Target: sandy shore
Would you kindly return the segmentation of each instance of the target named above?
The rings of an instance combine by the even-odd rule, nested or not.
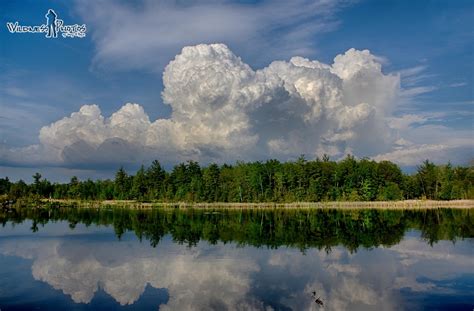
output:
[[[58,200],[50,199],[43,202],[54,202],[67,205],[72,204],[81,207],[105,207],[109,206],[135,208],[143,209],[144,208],[158,208],[162,207],[167,208],[209,208],[213,209],[224,208],[232,209],[253,208],[257,209],[261,208],[265,209],[280,208],[308,208],[313,209],[324,208],[347,209],[420,209],[443,208],[454,208],[467,209],[474,208],[474,200],[454,200],[450,201],[420,200],[386,201],[362,202],[303,202],[281,203],[270,203],[266,202],[262,203],[198,203],[183,202],[163,203],[155,202],[151,203],[147,202],[146,203],[129,200],[84,201],[78,200]]]

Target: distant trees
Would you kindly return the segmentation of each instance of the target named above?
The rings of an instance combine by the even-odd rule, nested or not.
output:
[[[28,196],[81,199],[85,200],[126,199],[169,202],[183,201],[194,202],[266,202],[321,201],[349,200],[354,201],[395,200],[423,198],[445,200],[474,198],[474,167],[454,167],[450,164],[444,165],[437,165],[427,160],[422,163],[414,174],[404,174],[396,164],[388,161],[375,162],[368,159],[359,160],[350,155],[338,162],[330,161],[327,156],[322,159],[306,160],[303,156],[293,162],[282,162],[273,159],[262,162],[238,162],[234,165],[218,165],[214,163],[204,167],[193,161],[178,164],[168,173],[156,159],[147,169],[143,166],[133,175],[129,175],[122,166],[116,173],[114,180],[81,181],[76,177],[71,178],[69,183],[52,183],[45,179],[37,172],[33,177],[33,183],[28,185],[22,181],[13,183],[7,178],[0,178],[0,194],[16,198]]]
[[[41,179],[42,175],[38,173],[36,173],[32,176],[34,181],[29,192],[40,197],[51,197],[52,194],[54,190],[53,187],[49,181],[45,179]]]
[[[220,181],[220,167],[214,163],[203,169],[202,176],[203,190],[202,194],[205,199],[210,202],[216,202],[220,201],[219,195],[221,191],[219,191],[221,186]]]
[[[130,182],[133,177],[129,177],[123,167],[120,167],[118,171],[117,171],[115,175],[114,186],[115,184],[114,193],[114,198],[117,199],[126,199],[130,197]]]
[[[166,192],[166,181],[167,175],[166,171],[162,167],[158,160],[154,160],[151,166],[147,169],[146,174],[147,189],[150,199],[159,199],[165,196]]]
[[[439,181],[439,170],[436,165],[427,160],[422,163],[422,165],[418,167],[418,178],[423,195],[428,198],[432,198],[437,197],[438,193]]]

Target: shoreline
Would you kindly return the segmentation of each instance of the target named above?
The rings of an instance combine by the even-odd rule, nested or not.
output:
[[[130,200],[115,200],[93,201],[72,200],[64,199],[43,199],[42,203],[56,203],[68,205],[74,205],[83,208],[119,207],[137,209],[168,208],[185,208],[208,209],[429,209],[446,208],[467,209],[474,208],[474,200],[453,200],[449,201],[429,200],[414,200],[392,201],[355,201],[307,202],[275,203],[270,202],[254,203],[242,203],[214,202],[210,203],[202,202],[197,203],[187,202],[141,202]]]

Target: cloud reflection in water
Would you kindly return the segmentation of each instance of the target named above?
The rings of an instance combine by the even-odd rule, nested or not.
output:
[[[472,259],[472,243],[469,239],[457,242],[441,241],[432,247],[417,237],[408,236],[397,245],[389,248],[360,249],[354,254],[342,247],[337,247],[328,253],[311,248],[304,253],[296,249],[282,248],[273,250],[265,248],[238,247],[233,244],[210,245],[203,241],[193,248],[173,243],[169,238],[163,239],[157,247],[153,248],[132,238],[119,241],[94,239],[90,233],[73,239],[62,236],[36,238],[12,237],[0,240],[0,254],[31,259],[33,277],[61,291],[77,303],[90,303],[100,288],[122,305],[131,305],[138,301],[148,285],[154,288],[166,288],[170,299],[159,307],[163,310],[271,310],[276,309],[313,310],[321,309],[328,310],[395,310],[409,303],[404,299],[403,292],[448,294],[455,292],[454,288],[440,287],[436,281],[454,279],[469,271],[474,271],[474,263]],[[317,306],[312,298],[313,290],[324,301],[324,308]]]

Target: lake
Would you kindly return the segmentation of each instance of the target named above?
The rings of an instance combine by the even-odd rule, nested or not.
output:
[[[271,210],[261,209],[206,210],[198,209],[162,209],[140,210],[112,208],[90,209],[56,208],[46,209],[25,208],[0,211],[0,310],[287,310],[474,310],[474,209],[392,210],[278,209]]]

